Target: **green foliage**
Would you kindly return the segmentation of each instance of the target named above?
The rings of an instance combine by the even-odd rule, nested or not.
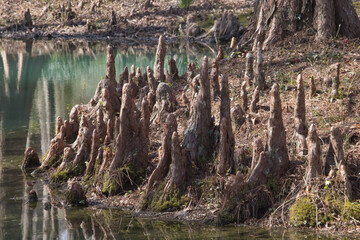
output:
[[[290,222],[295,226],[308,226],[312,227],[316,226],[316,209],[315,205],[312,200],[308,197],[307,196],[299,199],[291,206],[290,211]]]
[[[192,0],[179,0],[179,7],[184,8],[189,8],[192,2]]]
[[[338,194],[334,194],[331,189],[327,186],[324,192],[317,196],[316,196],[315,200],[310,198],[309,196],[305,196],[299,199],[291,206],[290,211],[290,223],[294,226],[299,227],[301,226],[314,227],[317,225],[323,225],[327,222],[337,222],[340,218],[341,222],[347,222],[353,220],[360,220],[360,206],[359,202],[351,202],[347,200],[344,196]]]

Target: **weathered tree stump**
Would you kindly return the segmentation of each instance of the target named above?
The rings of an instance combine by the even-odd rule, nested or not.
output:
[[[235,48],[237,43],[236,44],[236,39],[237,38],[233,37],[232,36],[230,46],[230,50],[231,50]]]
[[[254,75],[255,79],[255,85],[258,86],[259,86],[260,90],[263,90],[266,86],[265,79],[265,75],[263,69],[263,64],[262,49],[262,45],[259,41],[257,44],[257,55],[255,69]]]
[[[156,53],[154,67],[154,76],[156,80],[156,81],[163,82],[165,81],[164,68],[165,59],[166,51],[166,45],[163,36],[160,36]]]
[[[224,50],[222,46],[220,44],[218,47],[218,53],[216,57],[216,59],[219,63],[220,60],[224,59],[225,55],[224,54]]]
[[[187,162],[186,158],[183,153],[181,146],[181,142],[177,133],[177,131],[174,131],[172,135],[171,142],[171,156],[172,162],[170,168],[170,178],[166,185],[163,192],[167,193],[173,190],[174,188],[179,190],[179,192],[183,192],[185,190],[186,184],[186,175]]]
[[[341,132],[340,128],[336,127],[332,127],[330,131],[331,132],[330,136],[330,140],[334,151],[334,159],[337,167],[344,162],[345,158],[345,156],[343,146],[343,135]]]
[[[331,97],[331,101],[334,101],[337,97],[338,99],[339,94],[340,78],[340,63],[338,63],[335,65],[336,69],[336,75],[334,79],[333,78],[332,86]]]
[[[297,86],[296,99],[294,115],[295,131],[294,135],[295,135],[296,148],[296,152],[301,155],[306,155],[307,153],[306,139],[307,135],[306,117],[305,96],[303,81],[302,76],[300,73],[297,78]]]
[[[164,132],[162,138],[162,143],[161,147],[159,151],[159,162],[157,166],[149,178],[148,183],[146,188],[146,192],[150,192],[149,191],[155,183],[155,182],[163,180],[166,176],[168,174],[170,165],[172,161],[171,158],[172,140],[171,140],[173,132],[177,131],[176,113],[172,113],[168,115],[165,123],[165,127]]]
[[[257,138],[253,143],[253,151],[252,160],[251,164],[250,171],[254,171],[253,170],[257,164],[259,160],[260,154],[260,153],[264,151],[264,147],[261,138]]]
[[[108,44],[107,51],[107,58],[106,71],[105,78],[109,79],[112,84],[114,84],[115,88],[117,86],[116,77],[115,60],[114,52],[113,48],[109,45]]]
[[[257,111],[258,106],[257,105],[259,101],[260,93],[260,91],[259,86],[257,86],[254,91],[252,98],[252,100],[250,106],[250,113],[256,113]]]
[[[117,25],[117,20],[115,11],[112,11],[111,15],[110,26],[114,26]]]
[[[30,12],[30,8],[29,10],[28,8],[24,15],[24,24],[27,28],[32,29],[33,27],[32,17]]]
[[[343,181],[344,185],[345,195],[347,198],[347,199],[351,201],[352,199],[352,188],[351,183],[349,179],[345,164],[340,164],[339,167],[339,176],[341,181]]]
[[[179,78],[177,65],[176,67],[176,61],[172,58],[170,59],[169,59],[168,63],[170,70],[170,77],[172,81],[172,82],[178,80]]]
[[[241,106],[244,112],[247,112],[248,106],[248,102],[247,91],[246,86],[247,88],[246,81],[243,81],[241,85],[241,90],[240,94]]]
[[[232,130],[230,108],[230,102],[228,81],[226,76],[222,76],[221,85],[221,94],[220,117],[220,136],[219,147],[218,160],[217,171],[220,175],[224,175],[228,172],[231,172],[234,168],[234,148],[235,144],[234,137]]]
[[[314,77],[312,76],[310,80],[310,85],[309,83],[310,87],[310,98],[315,97],[316,95],[316,87]]]
[[[283,124],[282,115],[281,101],[279,91],[279,86],[276,84],[274,84],[270,92],[270,114],[268,126],[268,141],[269,157],[272,167],[273,176],[282,176],[286,172],[289,161],[288,150],[287,150],[285,129]]]
[[[239,104],[236,104],[232,111],[232,119],[233,119],[237,130],[239,130],[241,127],[245,122],[245,113]]]
[[[144,117],[149,118],[149,114],[144,112],[139,111],[135,104],[133,88],[131,83],[126,83],[123,88],[122,103],[120,111],[120,120],[119,133],[116,140],[115,155],[112,159],[111,149],[108,154],[107,149],[104,154],[104,160],[101,169],[109,169],[105,176],[104,175],[103,193],[107,195],[113,195],[135,184],[139,184],[146,169],[149,147],[149,140],[147,135],[149,130],[149,119],[144,119]],[[105,153],[110,156],[105,161]],[[144,108],[142,111],[146,111]],[[108,165],[110,167],[104,167]]]
[[[190,62],[191,63],[188,63],[187,70],[187,74],[186,75],[188,84],[189,83],[190,83],[196,75],[196,64],[194,62]]]
[[[56,128],[56,135],[60,133],[61,128],[64,124],[60,116],[57,117]]]
[[[200,82],[200,88],[194,103],[193,108],[187,128],[184,133],[185,137],[183,143],[183,147],[187,152],[189,161],[196,163],[199,167],[199,162],[209,158],[213,150],[213,139],[212,135],[213,123],[211,116],[211,104],[210,83],[208,71],[208,61],[207,57],[204,57],[199,78]]]
[[[174,94],[172,89],[167,83],[161,82],[158,86],[156,92],[156,102],[153,111],[151,119],[153,119],[150,121],[155,121],[157,122],[164,123],[166,119],[168,114],[175,111],[176,109],[177,103],[176,98]]]
[[[22,170],[27,171],[31,169],[33,169],[38,167],[41,165],[39,159],[37,152],[32,148],[30,147],[28,147],[25,152],[25,156],[23,161],[22,164]]]
[[[153,93],[154,95],[156,92],[156,91],[158,84],[154,76],[154,73],[152,69],[148,66],[147,69],[147,77],[149,89],[149,91]]]
[[[119,77],[119,81],[118,86],[122,88],[123,85],[129,81],[129,71],[127,67],[125,66],[123,71],[124,72],[120,73]]]
[[[215,100],[220,96],[219,81],[219,65],[217,60],[215,58],[212,62],[212,67],[210,77],[211,81],[212,91],[213,100]]]
[[[84,192],[79,182],[73,181],[69,181],[67,187],[65,196],[66,198],[66,202],[71,205],[76,206],[80,206],[87,205],[87,200]]]
[[[247,82],[249,86],[251,85],[254,77],[253,67],[254,57],[252,53],[250,52],[249,51],[246,55],[245,73],[245,78],[244,78],[246,82]]]
[[[254,168],[251,172],[247,181],[251,186],[257,186],[266,183],[271,170],[270,170],[269,166],[269,162],[268,162],[270,157],[268,154],[268,152],[264,152],[264,151],[260,153],[257,163]]]
[[[88,164],[84,175],[87,176],[93,175],[94,173],[94,168],[96,161],[96,160],[98,154],[98,150],[100,146],[100,143],[98,133],[96,129],[94,129],[92,135],[92,142],[91,146],[90,159]]]
[[[322,175],[324,170],[322,161],[321,156],[321,147],[320,140],[317,134],[315,126],[312,124],[309,129],[309,131],[308,136],[306,140],[307,144],[308,154],[307,158],[308,162],[305,178],[308,185],[310,183],[311,179],[318,177]]]

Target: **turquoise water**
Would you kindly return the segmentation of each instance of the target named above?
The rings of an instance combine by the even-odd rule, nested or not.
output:
[[[0,197],[0,239],[256,239],[328,239],[329,236],[319,235],[312,232],[304,232],[284,230],[271,231],[259,228],[239,227],[218,227],[187,223],[158,221],[129,216],[118,210],[111,210],[87,208],[61,208],[53,207],[46,209],[46,203],[51,201],[51,192],[42,180],[25,176],[20,169],[23,154],[27,146],[35,148],[40,155],[45,153],[53,136],[56,116],[66,118],[72,105],[88,102],[93,95],[100,79],[104,76],[106,60],[106,45],[101,43],[73,42],[56,42],[42,41],[34,42],[0,41]],[[134,47],[119,46],[115,48],[117,74],[126,66],[130,68],[132,63],[144,69],[149,65],[153,67],[155,48],[146,46]],[[177,61],[180,74],[185,74],[187,62],[192,61],[199,62],[204,55],[214,56],[214,51],[209,48],[197,48],[186,45],[169,46],[167,58],[172,57]],[[33,189],[37,192],[40,201],[32,204],[27,201],[29,191]],[[332,239],[339,239],[336,234]],[[351,235],[343,238],[350,239]]]

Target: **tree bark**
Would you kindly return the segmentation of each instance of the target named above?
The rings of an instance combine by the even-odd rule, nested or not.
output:
[[[320,40],[335,36],[338,30],[340,35],[350,38],[355,38],[360,36],[360,22],[351,0],[261,0],[255,1],[253,19],[243,40],[238,44],[242,44],[253,37],[255,44],[259,41],[264,43],[264,48],[267,48],[271,45],[289,36],[304,28],[309,28],[316,31],[316,38]]]
[[[208,61],[207,57],[204,57],[201,69],[199,81],[200,83],[200,89],[193,105],[193,110],[189,122],[188,127],[185,131],[185,135],[183,143],[183,148],[188,152],[188,156],[190,161],[198,164],[201,160],[205,159],[209,159],[211,154],[213,150],[213,142],[212,137],[213,121],[211,117],[211,104],[210,83],[208,69]]]

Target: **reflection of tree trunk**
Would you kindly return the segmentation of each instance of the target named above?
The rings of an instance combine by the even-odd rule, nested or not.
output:
[[[41,91],[41,84],[38,84],[38,96],[37,103],[39,118],[40,123],[41,141],[41,146],[42,154],[45,154],[49,145],[50,141],[50,120],[51,122],[50,115],[50,109],[48,85],[48,81],[44,78],[43,80],[43,84],[42,85],[43,89]]]
[[[3,177],[3,148],[2,150],[3,144],[3,115],[0,109],[0,184],[3,180],[2,181]],[[3,227],[4,229],[2,221],[0,221],[0,236],[4,236]],[[0,212],[0,216],[5,216],[3,205],[3,204],[0,204]],[[4,191],[0,191],[0,203],[2,202],[2,200],[5,196],[5,195]]]
[[[29,222],[29,204],[27,203],[28,195],[27,191],[26,180],[24,176],[24,185],[23,196],[22,213],[21,221],[22,227],[22,238],[24,239],[28,239],[30,238],[31,220]]]
[[[9,86],[10,70],[8,61],[6,52],[3,49],[1,52],[1,56],[3,64],[4,70],[4,79],[5,93],[7,97],[11,96],[8,94],[10,93]]]
[[[23,54],[24,53],[20,52],[18,54],[18,64],[17,68],[18,72],[17,79],[17,92],[19,92],[20,85],[21,81],[22,72],[23,68],[23,63],[24,57],[23,59]]]

